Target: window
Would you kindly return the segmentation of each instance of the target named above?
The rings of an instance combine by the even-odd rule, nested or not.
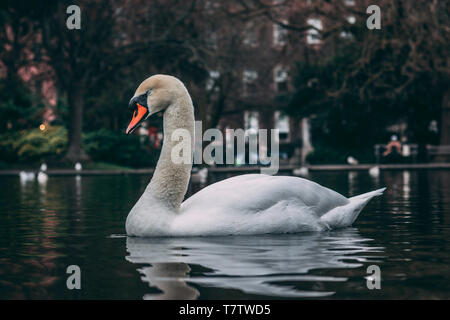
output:
[[[206,82],[206,89],[209,91],[213,89],[214,88],[216,92],[220,88],[216,87],[215,88],[216,80],[220,77],[220,73],[217,71],[211,70],[213,71],[209,71],[209,77]]]
[[[217,8],[218,4],[216,1],[212,0],[206,0],[204,4],[204,6],[205,12],[210,13],[215,12],[213,11]]]
[[[211,32],[206,38],[205,43],[208,49],[216,50],[217,49],[218,37],[216,32]]]
[[[244,44],[250,46],[257,46],[258,44],[258,36],[255,24],[253,21],[249,21],[251,22],[248,22],[244,30],[244,34],[243,41]]]
[[[350,6],[354,6],[355,4],[355,0],[344,0],[345,5]]]
[[[349,31],[342,31],[340,34],[341,38],[346,39],[353,39],[353,34]],[[349,24],[353,24],[357,21],[356,20],[355,16],[347,16],[346,19]]]
[[[275,88],[277,92],[286,92],[288,89],[288,75],[287,70],[280,66],[277,66],[274,70],[274,80]]]
[[[253,144],[258,143],[257,141],[259,126],[259,113],[256,111],[245,111],[244,116],[245,131],[245,135],[249,144]],[[248,156],[248,163],[252,164],[256,164],[258,161],[258,155],[257,150],[252,150],[249,145]],[[244,155],[243,154],[245,160],[245,153]]]
[[[255,135],[258,133],[259,127],[259,113],[256,111],[245,111],[244,116],[244,126],[246,134],[247,135]]]
[[[315,44],[319,44],[321,43],[321,39],[319,30],[322,30],[322,23],[320,19],[316,18],[311,18],[307,20],[307,24],[313,27],[307,31],[307,43],[312,45]]]
[[[273,24],[273,42],[275,46],[282,46],[286,45],[287,41],[288,31],[287,29],[278,24]],[[286,21],[282,21],[282,23],[287,24],[287,22]]]
[[[256,87],[256,81],[258,77],[258,73],[256,71],[250,70],[244,70],[243,75],[243,81],[244,91],[244,95],[248,95],[255,91]]]
[[[289,137],[290,128],[289,123],[289,116],[286,115],[281,113],[280,111],[276,111],[274,114],[274,121],[275,129],[279,129],[279,134],[280,140],[287,140]]]

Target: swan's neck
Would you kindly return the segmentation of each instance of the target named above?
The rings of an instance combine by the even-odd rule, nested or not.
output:
[[[193,105],[190,97],[186,90],[186,94],[182,95],[168,107],[164,113],[163,120],[163,124],[164,136],[163,145],[159,159],[151,181],[147,187],[145,192],[152,196],[152,200],[160,202],[159,204],[164,206],[172,211],[178,212],[187,190],[192,166],[192,152],[194,140],[194,116]],[[190,159],[189,163],[174,163],[171,158],[172,149],[181,142],[177,141],[172,141],[172,133],[178,129],[184,129],[188,131],[191,138]]]

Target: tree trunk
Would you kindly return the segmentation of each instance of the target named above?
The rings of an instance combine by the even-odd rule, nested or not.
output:
[[[82,85],[75,85],[69,90],[68,94],[69,116],[70,114],[68,135],[69,141],[68,148],[64,159],[72,163],[85,161],[89,161],[89,157],[82,148],[82,122],[83,118],[84,96],[84,91]]]
[[[441,129],[441,133],[440,144],[443,145],[450,145],[450,91],[448,91],[444,94],[442,104]]]
[[[450,145],[450,91],[447,91],[444,95],[443,97],[442,104],[441,122],[440,145]],[[441,162],[445,162],[450,160],[450,157],[447,155],[441,155],[436,157],[435,161]]]

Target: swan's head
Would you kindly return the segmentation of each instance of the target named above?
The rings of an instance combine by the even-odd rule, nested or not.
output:
[[[163,111],[182,95],[186,94],[186,89],[182,82],[173,76],[165,75],[155,75],[146,79],[139,85],[129,103],[129,109],[133,112],[132,119],[126,130],[126,134],[130,133],[135,129],[145,120],[151,115]]]

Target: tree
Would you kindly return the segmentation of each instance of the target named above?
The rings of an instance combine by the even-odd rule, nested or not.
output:
[[[35,47],[36,29],[36,24],[33,22],[39,14],[38,5],[35,3],[25,2],[19,0],[13,5],[8,2],[1,2],[0,9],[0,49],[0,132],[36,127],[41,123],[42,110],[43,106],[39,88],[40,83],[38,79],[30,79],[26,85],[23,80],[24,75],[28,76],[41,67],[39,59],[39,48]]]
[[[68,29],[65,22],[68,17],[66,13],[67,7],[72,4],[67,1],[62,1],[45,6],[39,18],[39,22],[43,59],[51,68],[59,94],[66,98],[69,109],[68,127],[69,131],[69,143],[65,159],[71,162],[87,160],[88,158],[82,147],[83,113],[85,97],[94,86],[109,77],[120,65],[116,60],[127,56],[129,45],[117,45],[118,33],[118,26],[115,13],[121,2],[115,1],[110,3],[106,1],[81,1],[77,3],[81,9],[81,29]]]
[[[112,82],[125,83],[118,75],[124,76],[129,82],[124,87],[129,88],[129,83],[136,83],[154,70],[159,73],[163,70],[173,71],[191,67],[196,68],[195,62],[191,62],[192,46],[189,42],[183,40],[183,24],[195,11],[197,0],[187,1],[178,0],[166,1],[112,1],[98,0],[96,1],[77,1],[81,11],[81,29],[69,30],[66,25],[66,8],[73,3],[65,1],[44,5],[37,21],[42,41],[37,41],[42,47],[43,59],[51,68],[59,93],[66,98],[69,108],[69,144],[65,159],[72,162],[88,159],[82,147],[83,115],[86,100],[90,97],[108,94],[107,90],[116,87]],[[108,110],[106,106],[97,105],[98,109]]]
[[[448,85],[450,70],[448,65],[449,47],[449,33],[448,24],[449,4],[445,1],[428,1],[412,2],[404,0],[381,1],[377,3],[381,10],[381,30],[368,30],[365,26],[366,15],[365,10],[371,1],[364,1],[360,7],[349,7],[344,17],[351,14],[357,17],[355,25],[337,22],[329,23],[323,31],[323,43],[322,55],[299,65],[296,85],[297,89],[289,109],[290,113],[316,114],[327,128],[335,126],[334,131],[329,136],[335,139],[337,134],[343,134],[341,142],[347,141],[354,145],[372,144],[383,137],[382,132],[389,124],[403,119],[408,122],[411,140],[421,143],[430,143],[429,130],[430,121],[441,117],[441,143],[449,142],[448,117]],[[342,38],[342,31],[351,32],[351,37]],[[300,110],[297,105],[304,105]]]

